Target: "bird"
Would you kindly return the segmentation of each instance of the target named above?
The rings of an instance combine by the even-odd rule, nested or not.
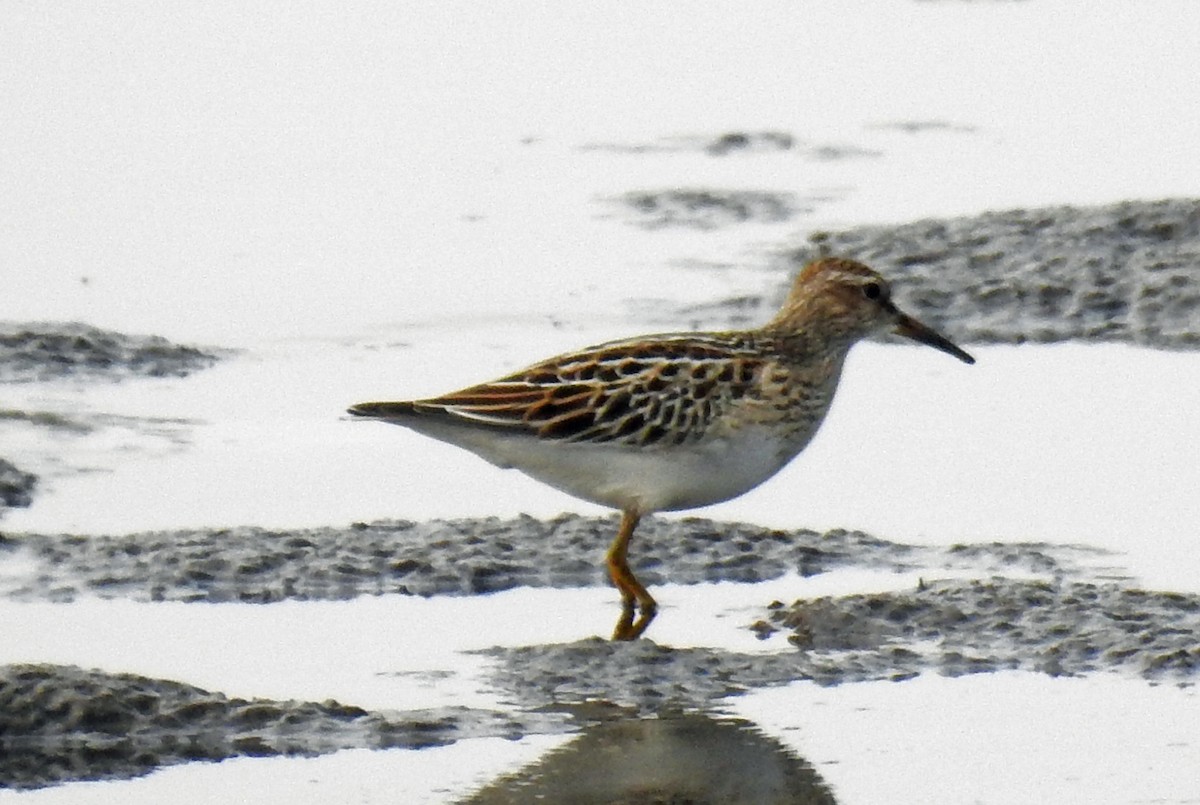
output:
[[[512,468],[572,496],[620,511],[620,524],[605,557],[609,576],[620,594],[622,609],[611,639],[632,640],[641,637],[657,614],[657,602],[628,566],[629,545],[640,519],[653,513],[697,508],[738,497],[773,477],[811,442],[830,408],[848,352],[858,341],[888,330],[973,364],[974,358],[937,331],[898,309],[886,279],[861,261],[827,255],[802,267],[777,315],[759,328],[732,331],[664,333],[612,341],[552,357],[493,381],[428,399],[359,403],[347,409],[352,416],[401,426],[469,451],[502,468]]]

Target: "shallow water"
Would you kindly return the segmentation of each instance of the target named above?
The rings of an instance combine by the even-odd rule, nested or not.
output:
[[[701,515],[785,528],[858,528],[898,541],[940,544],[998,539],[1090,544],[1124,553],[1120,565],[1150,587],[1195,591],[1200,568],[1190,561],[1192,525],[1200,520],[1196,495],[1200,430],[1190,413],[1200,407],[1200,364],[1193,354],[1114,346],[992,347],[975,349],[979,364],[963,368],[932,350],[864,344],[852,353],[836,403],[820,434],[802,457],[762,487],[738,500],[698,511]],[[105,385],[41,384],[10,388],[13,407],[54,412],[96,425],[86,434],[50,432],[27,423],[0,422],[7,443],[23,445],[22,467],[45,476],[36,507],[9,511],[4,524],[11,530],[119,533],[149,529],[257,525],[275,528],[335,525],[398,516],[409,518],[602,512],[511,472],[497,472],[470,455],[393,427],[340,420],[336,414],[347,403],[405,390],[403,380],[433,365],[440,353],[464,350],[447,386],[522,363],[526,357],[502,358],[518,350],[534,357],[526,338],[553,349],[592,340],[587,334],[530,329],[490,351],[468,352],[477,328],[392,353],[352,347],[315,354],[301,349],[235,359],[190,379]],[[319,376],[329,381],[305,393],[306,379]]]
[[[115,534],[159,528],[344,526],[377,519],[599,512],[405,431],[338,420],[346,404],[386,395],[421,396],[476,381],[561,350],[645,330],[727,324],[735,296],[753,321],[781,286],[790,253],[815,231],[1006,208],[1189,196],[1200,186],[1200,108],[1192,103],[1200,7],[1188,2],[899,3],[873,0],[838,8],[807,5],[642,9],[379,5],[354,9],[310,5],[290,16],[251,5],[145,9],[119,5],[15,11],[0,35],[0,97],[12,114],[0,133],[2,320],[74,320],[243,351],[189,378],[4,385],[2,409],[55,416],[0,419],[0,454],[42,477],[32,507],[4,512],[4,532]],[[855,351],[829,422],[803,458],[758,491],[700,514],[779,528],[859,528],[900,543],[1078,543],[1114,553],[1079,553],[1067,577],[1188,593],[1200,592],[1195,536],[1200,368],[1194,352],[1076,343],[1050,347],[969,346],[980,362],[970,369],[921,349],[865,344]],[[417,751],[351,749],[317,758],[246,758],[172,766],[140,779],[0,793],[3,802],[453,801],[572,742],[563,734],[491,735],[481,714],[525,715],[495,675],[507,653],[597,654],[616,614],[614,593],[597,584],[455,597],[358,596],[348,601],[194,604],[75,597],[74,603],[0,601],[0,663],[54,663],[184,682],[229,696],[342,702],[378,711],[465,706],[456,744]],[[812,767],[840,802],[1186,801],[1195,794],[1197,702],[1192,689],[1108,671],[1069,679],[1014,671],[950,678],[927,672],[905,681],[759,688],[714,705],[757,726]],[[997,559],[968,553],[902,570],[854,569],[757,583],[655,584],[663,609],[635,660],[668,668],[735,655],[787,656],[798,650],[780,634],[761,642],[750,628],[775,600],[914,590],[926,580],[993,575]],[[40,585],[40,565],[20,550],[0,562],[4,588]],[[988,326],[1010,336],[1019,300],[987,310]],[[1127,255],[1115,241],[1097,276],[1118,283]],[[651,692],[672,676],[647,672]]]
[[[239,347],[280,336],[344,336],[414,323],[496,316],[611,319],[624,298],[704,301],[754,283],[752,270],[777,243],[815,230],[1016,207],[1195,195],[1200,179],[1193,143],[1200,141],[1200,109],[1190,103],[1200,9],[1186,0],[1163,0],[1150,9],[1122,0],[971,3],[862,0],[847,8],[784,4],[608,10],[571,2],[548,9],[519,3],[483,13],[471,3],[366,5],[351,13],[331,3],[281,17],[264,5],[213,6],[202,11],[113,5],[16,12],[0,36],[10,78],[0,83],[10,119],[0,135],[5,290],[0,320],[77,319],[118,329]],[[629,192],[677,188],[771,191],[795,195],[806,211],[787,220],[706,230],[628,226],[606,200]],[[705,147],[732,133],[766,131],[792,136],[793,149],[744,149],[715,156]],[[743,266],[723,276],[687,268],[694,264]]]

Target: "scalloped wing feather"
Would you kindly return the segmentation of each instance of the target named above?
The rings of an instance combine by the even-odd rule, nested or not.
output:
[[[527,432],[540,438],[571,442],[638,446],[683,444],[700,438],[728,409],[737,398],[755,393],[760,381],[761,356],[745,340],[689,335],[615,342],[546,360],[503,379],[413,403],[414,409],[424,412],[436,411],[457,419],[489,426]]]

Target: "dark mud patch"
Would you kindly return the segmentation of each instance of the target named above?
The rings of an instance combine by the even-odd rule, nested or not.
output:
[[[0,424],[12,423],[37,427],[61,433],[74,434],[84,434],[92,432],[94,428],[91,424],[53,412],[45,411],[25,411],[13,409],[0,409]]]
[[[789,152],[800,157],[824,161],[878,157],[882,155],[879,151],[851,144],[823,143],[806,141],[789,132],[774,130],[736,130],[714,135],[684,135],[664,137],[643,143],[594,143],[583,146],[581,150],[630,155],[656,155],[678,153],[698,153],[713,157],[731,157]]]
[[[921,221],[897,227],[867,227],[829,235],[823,246],[836,253],[857,257],[885,269],[901,289],[905,303],[919,316],[924,316],[973,342],[1014,343],[1074,340],[1128,342],[1152,347],[1200,348],[1200,199],[1151,202],[1128,202],[1100,207],[1060,207],[987,213],[975,217]]]
[[[825,685],[870,681],[902,681],[924,673],[956,675],[1013,669],[1057,675],[1121,673],[1160,683],[1193,684],[1200,669],[1200,596],[1145,591],[1093,575],[1103,553],[1083,548],[999,543],[932,548],[891,543],[855,531],[785,531],[699,519],[648,518],[635,539],[632,560],[644,582],[758,581],[793,572],[810,575],[848,567],[902,571],[931,580],[897,591],[764,603],[760,613],[745,615],[744,628],[765,640],[762,653],[590,639],[567,644],[496,648],[479,652],[495,661],[488,684],[504,698],[505,713],[461,708],[403,712],[374,712],[343,704],[239,699],[181,683],[60,666],[25,665],[0,668],[0,787],[34,787],[68,780],[126,778],[172,763],[260,755],[308,755],[352,747],[426,747],[466,738],[556,732],[613,720],[585,713],[605,702],[632,718],[710,712],[726,696],[800,680]],[[616,519],[567,516],[545,521],[528,518],[358,524],[349,528],[276,531],[247,528],[99,536],[13,534],[0,537],[0,572],[5,594],[23,600],[69,601],[84,595],[151,601],[261,601],[344,598],[381,593],[468,595],[519,586],[607,586],[602,559]],[[565,780],[552,768],[538,773]]]
[[[790,643],[805,652],[864,652],[877,654],[902,647],[922,657],[927,668],[949,675],[1013,668],[1066,676],[1106,670],[1122,670],[1148,678],[1193,678],[1200,670],[1200,596],[1148,591],[1109,584],[998,579],[933,582],[907,592],[818,598],[773,607],[768,617],[754,626],[764,640],[782,632]]]
[[[975,216],[924,220],[897,226],[872,226],[818,234],[804,247],[784,249],[781,269],[793,274],[799,266],[823,253],[852,257],[874,266],[894,281],[899,305],[959,342],[1005,344],[1066,342],[1114,342],[1172,349],[1200,349],[1200,198],[1131,202],[1092,207],[1065,206],[990,212]],[[666,321],[706,327],[746,326],[749,301],[740,299],[680,310]],[[777,293],[760,300],[753,325],[768,318],[782,299],[790,282],[781,282]]]
[[[28,507],[32,502],[34,490],[37,484],[37,476],[31,473],[24,472],[7,460],[0,458],[0,512],[7,507]]]
[[[272,530],[251,527],[138,533],[120,536],[9,534],[0,542],[0,564],[19,558],[30,570],[13,577],[0,573],[0,593],[19,600],[69,602],[82,595],[143,601],[268,602],[287,600],[337,600],[388,593],[423,596],[484,594],[523,586],[565,588],[609,585],[603,557],[616,531],[617,518],[565,515],[549,520],[484,518],[426,522],[386,521],[335,528]],[[638,577],[650,587],[667,582],[687,584],[718,581],[758,582],[793,573],[808,576],[847,566],[903,571],[930,568],[1033,573],[1056,577],[1069,573],[1082,563],[1094,563],[1101,551],[1037,544],[997,544],[960,548],[928,548],[888,542],[857,531],[776,530],[742,523],[723,523],[700,518],[646,518],[631,544],[630,563]]]
[[[736,130],[716,135],[683,135],[663,137],[645,143],[594,143],[581,146],[582,151],[596,151],[615,154],[644,155],[655,155],[669,153],[699,152],[709,156],[720,157],[737,154],[770,153],[793,150],[797,145],[796,137],[789,132],[770,130],[758,131]]]
[[[80,323],[0,323],[0,382],[42,381],[67,377],[107,378],[120,379],[130,377],[180,377],[210,366],[220,358],[219,352],[174,344],[159,336],[135,336],[104,330]]]
[[[776,131],[765,131],[757,132],[737,131],[723,134],[703,144],[703,151],[712,156],[724,156],[737,153],[784,151],[793,149],[797,143],[791,133]]]
[[[932,132],[973,133],[978,130],[975,126],[934,119],[925,119],[923,120],[900,120],[883,122],[875,124],[870,128],[882,130],[890,130],[902,132],[908,134],[923,134]],[[1009,2],[1013,0],[996,0],[1002,2]]]
[[[1200,596],[1154,592],[1086,582],[1049,582],[994,578],[986,580],[936,582],[911,591],[821,598],[768,606],[761,621],[748,626],[766,640],[780,640],[780,652],[761,654],[739,653],[707,648],[672,648],[644,640],[624,644],[593,639],[570,644],[496,649],[485,652],[501,661],[493,682],[521,704],[532,708],[546,702],[609,700],[647,715],[665,707],[707,709],[720,698],[760,687],[807,681],[826,686],[865,681],[901,681],[929,672],[952,676],[1015,669],[1064,677],[1114,671],[1157,681],[1193,684],[1200,675]]]
[[[371,712],[331,700],[322,703],[233,698],[178,682],[57,665],[13,665],[0,667],[0,788],[34,788],[75,780],[128,779],[164,766],[191,761],[215,761],[233,757],[312,756],[349,748],[420,748],[447,744],[464,738],[524,735],[531,731],[553,732],[564,719],[548,716],[515,716],[466,708],[395,712]]]
[[[811,212],[812,208],[802,205],[793,194],[777,192],[704,188],[673,188],[657,190],[631,191],[611,200],[626,222],[649,229],[658,229],[675,227],[708,230],[746,223],[777,223],[786,221],[803,212]]]
[[[726,156],[736,154],[788,151],[797,147],[797,140],[791,133],[780,131],[733,131],[709,138],[696,137],[688,138],[676,138],[676,142],[696,148],[711,156]]]

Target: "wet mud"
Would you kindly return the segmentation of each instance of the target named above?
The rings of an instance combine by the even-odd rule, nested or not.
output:
[[[716,135],[683,135],[664,137],[642,143],[594,143],[583,146],[580,150],[605,152],[618,155],[650,155],[694,153],[712,157],[736,157],[750,155],[789,152],[801,158],[825,161],[864,158],[879,158],[883,152],[846,143],[809,141],[786,131],[768,130],[753,131],[737,130]],[[901,126],[910,125],[937,127],[938,123],[896,124]],[[877,128],[889,128],[888,123]]]
[[[604,200],[611,212],[606,214],[626,223],[648,229],[680,228],[711,230],[756,223],[781,223],[813,212],[818,205],[829,200],[828,191],[809,197],[771,190],[737,189],[710,186],[641,188]],[[582,150],[634,156],[691,153],[719,159],[788,152],[797,158],[824,162],[881,157],[882,152],[846,143],[807,141],[788,132],[771,130],[753,131],[736,130],[714,135],[677,135],[640,143],[595,143],[584,146]]]
[[[676,188],[659,190],[632,191],[613,200],[628,222],[649,229],[679,227],[706,230],[750,222],[773,223],[786,221],[803,212],[811,212],[810,208],[803,206],[793,194],[763,191],[731,190],[712,188]]]
[[[82,323],[0,323],[0,382],[42,381],[68,377],[121,379],[131,377],[181,377],[210,366],[221,357],[218,351],[178,345],[158,336],[137,336],[104,330]]]
[[[123,535],[54,535],[11,533],[0,535],[0,561],[19,558],[29,572],[0,579],[0,594],[22,601],[70,602],[81,596],[157,601],[269,603],[286,600],[346,600],[362,595],[477,595],[521,587],[572,588],[609,585],[603,558],[617,530],[617,517],[586,517],[568,514],[546,521],[525,517],[359,523],[343,528],[269,530],[255,527],[148,532]],[[858,531],[780,530],[698,518],[645,518],[629,558],[632,569],[645,584],[766,581],[789,573],[810,576],[843,567],[906,571],[934,568],[943,573],[959,569],[985,573],[1038,573],[1057,579],[1104,554],[1084,547],[1002,543],[932,548],[889,542]]]
[[[1195,282],[1200,261],[1200,199],[1126,202],[1103,207],[1059,207],[986,213],[978,216],[920,221],[896,227],[867,227],[830,234],[821,246],[883,267],[903,290],[905,303],[946,328],[973,343],[1044,343],[1068,340],[1113,341],[1171,349],[1200,349],[1200,286]]]
[[[179,682],[56,665],[39,664],[0,666],[0,788],[35,788],[73,780],[128,779],[161,767],[191,761],[216,761],[239,756],[312,756],[348,748],[423,748],[475,737],[524,735],[532,731],[551,732],[558,720],[543,716],[524,716],[461,708],[397,712],[371,712],[330,700],[322,703],[232,698]]]
[[[23,471],[4,458],[0,458],[0,512],[6,507],[27,507],[32,503],[33,493],[37,483],[37,475]]]
[[[231,352],[178,345],[158,336],[136,336],[105,330],[81,323],[22,323],[0,322],[0,384],[50,381],[71,378],[87,381],[117,381],[138,377],[183,377],[212,365]],[[0,513],[7,507],[30,506],[37,483],[37,475],[19,469],[0,455]],[[23,411],[0,407],[0,422],[20,422],[67,432],[88,432],[92,426],[51,413]]]
[[[894,226],[871,226],[816,234],[804,245],[782,247],[776,259],[781,273],[790,275],[807,262],[824,253],[859,259],[877,268],[895,283],[897,300],[904,309],[964,344],[1008,344],[1080,341],[1091,343],[1115,342],[1170,349],[1200,349],[1200,285],[1196,281],[1200,255],[1200,199],[1171,199],[1158,201],[1132,201],[1097,207],[1064,206],[989,212],[974,216],[932,219]],[[670,320],[676,324],[739,327],[762,322],[777,308],[789,283],[782,278],[776,293],[767,298],[740,298],[710,305],[680,308]]]
[[[471,710],[379,714],[336,703],[242,701],[174,682],[55,666],[11,666],[0,671],[0,736],[9,765],[0,767],[0,786],[36,786],[65,780],[132,776],[169,763],[255,754],[317,754],[340,748],[431,745],[476,736],[562,731],[614,720],[571,711],[605,702],[620,708],[620,719],[712,711],[725,696],[805,679],[823,685],[1019,669],[1055,675],[1120,673],[1158,682],[1193,684],[1200,669],[1200,597],[1140,590],[1114,574],[1097,570],[1109,557],[1091,548],[1006,543],[929,547],[903,545],[853,531],[778,531],[745,524],[651,518],[644,525],[632,560],[647,584],[763,580],[791,572],[809,576],[849,567],[915,572],[927,581],[902,591],[764,603],[743,625],[775,650],[756,653],[659,645],[650,638],[621,644],[594,638],[563,644],[490,649],[482,652],[495,663],[490,683],[514,709],[506,714]],[[153,601],[259,601],[341,599],[373,594],[474,595],[517,586],[568,587],[606,585],[601,560],[616,520],[569,515],[550,520],[487,518],[424,523],[388,522],[284,532],[255,529],[222,529],[109,536],[9,534],[0,541],[0,561],[22,572],[6,574],[2,594],[20,600],[70,601],[82,595]]]
[[[565,644],[490,649],[492,684],[514,708],[503,713],[466,709],[384,713],[333,702],[245,701],[177,682],[52,665],[0,667],[0,788],[40,787],[68,780],[127,778],[173,763],[248,755],[315,754],[351,747],[426,746],[473,737],[580,729],[580,739],[544,763],[480,791],[474,802],[507,802],[505,791],[569,780],[561,771],[631,737],[669,747],[688,742],[734,756],[727,734],[695,739],[696,719],[730,695],[800,680],[829,685],[1018,669],[1057,676],[1117,673],[1161,684],[1195,685],[1200,669],[1200,597],[1140,589],[1102,552],[1085,547],[1006,543],[921,548],[854,531],[780,531],[747,524],[649,518],[640,527],[630,563],[645,584],[751,581],[862,568],[917,574],[924,580],[910,589],[783,602],[767,601],[742,626],[763,640],[763,653],[657,645],[652,638],[621,644],[591,638]],[[0,534],[0,594],[13,600],[68,602],[84,597],[183,602],[346,600],[365,595],[467,596],[527,586],[561,588],[609,585],[602,562],[617,520],[566,515],[549,520],[488,518],[425,522],[389,521],[289,531],[245,527],[116,535]],[[824,250],[864,259],[896,280],[899,303],[964,344],[1109,340],[1169,349],[1200,348],[1200,287],[1193,281],[1200,258],[1200,200],[1169,201],[1011,211],[822,234],[803,246],[780,249],[781,274]],[[186,375],[213,363],[220,355],[151,338],[131,338],[80,325],[0,327],[0,382]],[[706,220],[735,221],[779,214],[778,198],[757,206],[721,196],[654,195],[622,202],[647,225],[704,226]],[[723,305],[678,310],[674,322],[741,325],[763,320],[779,300],[741,297]],[[802,145],[773,133],[715,138],[672,146],[707,149],[713,157]],[[26,505],[37,479],[0,458],[0,505]],[[803,771],[792,756],[762,771],[763,778],[800,781]],[[3,410],[0,416],[65,429],[87,424],[37,420],[42,414]],[[680,793],[699,762],[668,767]],[[680,722],[656,724],[638,719],[676,713]],[[780,800],[827,802],[817,780],[810,799]]]
[[[1150,680],[1194,684],[1200,675],[1200,596],[1153,592],[1113,584],[1032,581],[995,577],[987,580],[937,582],[918,590],[802,600],[786,606],[777,602],[766,606],[761,620],[746,625],[765,640],[778,642],[778,653],[738,653],[706,648],[671,648],[645,640],[623,644],[595,639],[569,644],[496,649],[488,653],[502,661],[497,683],[529,706],[546,701],[609,700],[648,716],[664,707],[707,709],[723,697],[758,688],[804,680],[827,686],[866,681],[902,681],[924,673],[958,676],[1004,670],[1021,670],[1065,677],[1113,671]]]

